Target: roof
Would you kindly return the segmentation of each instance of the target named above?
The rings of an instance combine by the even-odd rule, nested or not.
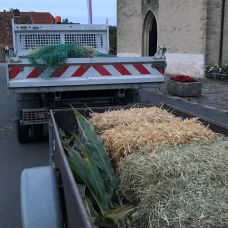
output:
[[[51,24],[55,23],[54,17],[50,14],[52,13],[46,12],[20,12],[21,16],[30,16],[32,20],[32,23],[35,24]]]

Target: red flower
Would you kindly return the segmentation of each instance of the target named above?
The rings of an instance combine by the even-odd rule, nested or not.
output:
[[[174,77],[169,78],[171,79],[169,80],[174,80],[175,81],[185,83],[192,82],[196,82],[198,81],[190,76],[184,75],[178,75]]]

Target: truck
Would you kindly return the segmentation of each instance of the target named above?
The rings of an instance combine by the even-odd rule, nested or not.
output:
[[[28,60],[27,55],[37,48],[50,45],[69,44],[76,43],[81,46],[88,46],[103,54],[108,54],[109,50],[109,40],[108,25],[56,24],[47,25],[35,24],[16,24],[12,20],[12,29],[14,48],[13,52],[10,52],[7,61],[7,85],[9,93],[17,94],[18,111],[17,120],[17,134],[19,143],[24,143],[35,140],[43,140],[45,129],[49,120],[49,110],[58,108],[67,107],[71,104],[75,107],[108,106],[126,104],[129,99],[134,100],[136,97],[137,89],[144,87],[157,87],[161,85],[165,79],[164,75],[166,66],[165,49],[164,45],[159,48],[154,57],[119,57],[79,58],[68,58],[63,66],[57,69],[47,68],[42,70],[38,69]],[[45,77],[48,73],[48,79]]]
[[[18,110],[17,129],[19,142],[24,143],[29,141],[42,139],[45,126],[48,127],[50,162],[48,166],[23,169],[21,176],[21,211],[23,228],[58,228],[62,227],[77,228],[91,228],[93,225],[68,162],[60,137],[59,131],[60,127],[66,132],[70,132],[77,127],[73,112],[69,105],[80,111],[87,116],[91,110],[101,112],[108,109],[125,108],[130,107],[139,101],[144,102],[144,99],[137,96],[137,89],[145,87],[158,87],[165,81],[165,47],[161,46],[154,57],[140,57],[122,58],[118,57],[106,58],[93,58],[67,59],[66,65],[57,71],[52,71],[50,79],[44,79],[39,71],[31,65],[26,56],[30,51],[40,46],[53,45],[70,42],[78,42],[82,45],[87,45],[103,53],[108,53],[108,29],[107,25],[49,25],[25,25],[13,23],[14,52],[8,56],[7,83],[9,93],[16,93],[18,97]],[[189,105],[178,103],[160,96],[153,96],[150,105],[159,105],[163,102],[163,106],[177,116],[188,117],[197,116],[214,131],[228,135],[228,123],[225,125],[220,122],[225,120],[225,116],[217,113],[211,118],[207,109],[203,108],[200,109]]]
[[[92,223],[79,192],[61,143],[58,131],[59,127],[67,132],[72,130],[76,125],[70,105],[86,114],[90,110],[103,111],[110,108],[118,108],[141,101],[137,92],[139,88],[153,87],[157,88],[164,83],[166,62],[165,54],[166,48],[162,45],[153,57],[119,57],[79,58],[68,58],[64,66],[56,70],[48,68],[41,71],[32,65],[26,56],[32,51],[42,46],[77,43],[82,46],[88,46],[103,54],[108,54],[109,42],[108,25],[54,24],[50,25],[32,24],[16,24],[12,20],[12,30],[14,47],[7,57],[7,86],[9,94],[17,94],[18,113],[16,122],[18,142],[23,143],[42,140],[47,132],[49,140],[50,166],[25,169],[21,175],[21,207],[23,228],[50,227],[84,227],[88,228],[92,227]],[[43,76],[48,72],[48,80]]]

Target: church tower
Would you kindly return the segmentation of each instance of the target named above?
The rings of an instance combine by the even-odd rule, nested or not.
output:
[[[228,63],[228,26],[224,26],[228,24],[228,1],[225,5],[226,0],[136,0],[117,0],[118,51],[119,56],[153,56],[158,46],[165,43],[167,50],[167,62],[168,64],[167,73],[174,74],[180,73],[193,75],[197,77],[204,77],[204,64],[211,64]]]

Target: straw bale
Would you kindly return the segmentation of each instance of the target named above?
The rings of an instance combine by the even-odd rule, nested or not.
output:
[[[195,119],[186,119],[184,120],[176,118],[172,118],[172,121],[164,122],[133,122],[127,125],[118,125],[110,129],[106,130],[100,135],[102,140],[110,155],[113,160],[116,167],[118,168],[120,160],[127,155],[138,151],[145,147],[151,149],[155,149],[162,146],[169,145],[175,145],[188,143],[192,141],[198,141],[206,139],[212,139],[217,137],[217,135],[199,122]]]
[[[147,150],[132,154],[123,159],[120,165],[120,191],[128,200],[139,202],[135,213],[128,219],[129,227],[135,227],[139,228],[144,227],[200,227],[204,228],[209,227],[219,227],[228,224],[228,157],[227,153],[228,149],[228,138],[220,138],[215,140],[208,140],[182,145],[165,147],[154,150]]]
[[[119,110],[109,111],[102,113],[93,113],[91,116],[90,120],[89,120],[95,128],[98,133],[103,132],[103,131],[120,125],[122,126],[126,126],[133,123],[160,122],[169,122],[173,120],[174,119],[179,119],[167,111],[163,109],[156,107],[147,107],[143,108],[133,108],[125,110]]]

